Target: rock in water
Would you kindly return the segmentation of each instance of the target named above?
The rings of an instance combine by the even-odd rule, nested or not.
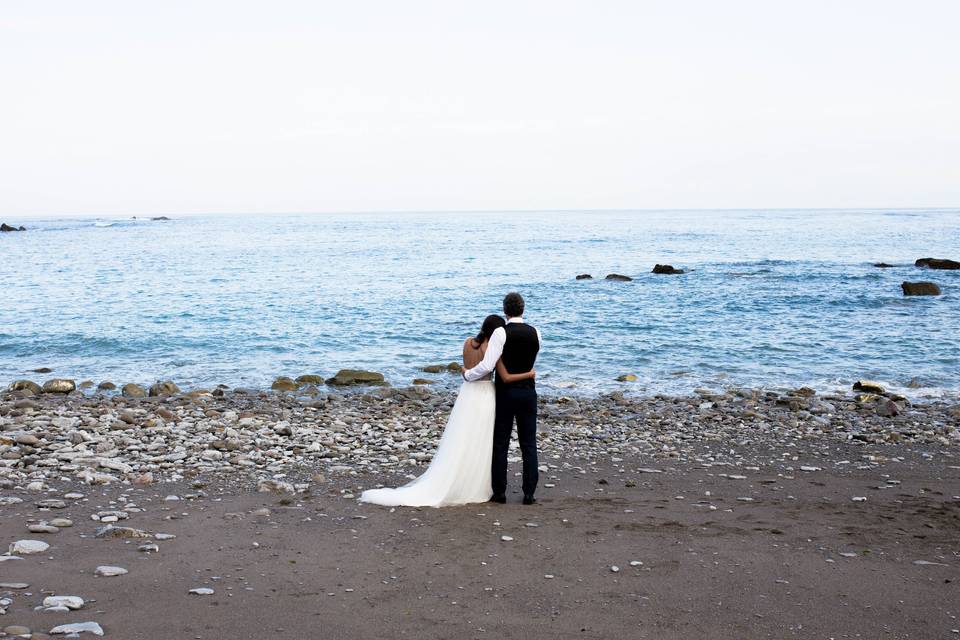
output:
[[[626,374],[617,377],[615,381],[622,382],[632,382],[637,380],[637,376],[632,374]]]
[[[104,381],[99,384],[98,387],[99,390],[108,391],[114,390],[118,387],[113,383],[108,381]]]
[[[880,394],[886,393],[885,388],[880,383],[868,380],[858,380],[853,384],[852,389],[855,391],[862,391],[867,393]]]
[[[423,378],[416,378],[412,380],[412,384],[417,385],[428,385],[435,384],[435,381]]]
[[[942,270],[956,270],[960,269],[960,262],[947,259],[923,258],[916,260],[915,265],[917,267]]]
[[[129,383],[123,386],[121,390],[122,396],[132,398],[142,398],[147,396],[147,391],[137,384]]]
[[[580,274],[576,276],[576,280],[586,280],[593,279],[592,275],[588,274]]]
[[[337,386],[360,385],[364,385],[387,386],[383,374],[376,372],[357,370],[344,369],[337,372],[334,377],[327,379],[327,384]]]
[[[682,274],[686,272],[682,269],[675,269],[672,265],[666,264],[656,264],[653,269],[652,272],[656,274]]]
[[[164,381],[162,382],[158,382],[150,386],[148,393],[149,396],[154,397],[166,396],[179,394],[181,390],[173,381]]]
[[[941,290],[939,286],[932,282],[903,282],[901,285],[904,296],[937,296],[941,294]]]
[[[608,280],[614,281],[627,282],[632,281],[632,278],[628,276],[620,274],[611,273],[607,275],[605,279]]]
[[[311,384],[314,385],[320,385],[324,383],[324,379],[323,376],[314,374],[307,374],[298,376],[295,380],[298,386],[303,386]]]
[[[877,262],[879,263],[874,263],[873,266],[877,268],[893,268],[895,265],[883,262]]]
[[[289,377],[281,376],[274,381],[271,386],[271,390],[284,392],[295,391],[298,387],[297,383]]]
[[[10,232],[23,231],[26,229],[23,227],[14,227],[6,224],[5,222],[0,225],[0,232]]]
[[[80,623],[75,623],[60,625],[50,630],[50,634],[78,634],[87,632],[97,636],[104,636],[104,631],[97,622],[82,622]]]
[[[41,386],[29,380],[18,380],[10,385],[9,390],[14,391],[29,391],[35,395],[39,395],[42,391]]]
[[[68,394],[72,392],[76,389],[76,384],[73,380],[65,379],[52,379],[43,384],[42,390],[44,393],[55,394]]]

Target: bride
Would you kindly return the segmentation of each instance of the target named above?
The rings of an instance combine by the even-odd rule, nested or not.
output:
[[[437,507],[485,502],[491,498],[491,467],[495,404],[494,382],[488,377],[484,379],[463,383],[449,417],[435,454],[426,471],[416,479],[399,488],[386,488],[363,491],[360,501],[387,506],[426,506]],[[472,368],[483,360],[490,337],[497,328],[505,326],[505,321],[499,315],[490,315],[484,321],[480,332],[476,337],[467,339],[463,346],[463,364],[466,369]],[[497,363],[497,375],[507,383],[535,377],[535,370],[519,374],[509,374],[501,362]]]

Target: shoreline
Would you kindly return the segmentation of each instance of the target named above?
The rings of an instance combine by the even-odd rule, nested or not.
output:
[[[781,637],[945,637],[958,628],[955,616],[960,500],[960,404],[906,405],[896,416],[880,416],[876,400],[846,396],[735,394],[688,398],[636,399],[616,395],[588,400],[544,398],[541,404],[541,482],[537,506],[520,505],[517,454],[512,454],[508,505],[477,504],[439,509],[377,507],[356,502],[362,489],[396,485],[424,471],[454,396],[421,389],[383,389],[309,399],[274,393],[147,397],[0,394],[0,545],[28,539],[47,545],[41,553],[1,555],[0,624],[38,640],[63,623],[94,623],[109,637],[135,640],[291,637],[530,638],[547,632],[558,638],[735,639]],[[79,598],[79,608],[43,606],[49,596]],[[95,575],[101,565],[128,572],[113,578]]]
[[[194,391],[149,397],[72,393],[34,393],[29,389],[0,392],[0,478],[42,480],[67,474],[89,484],[159,480],[161,476],[175,477],[185,472],[257,472],[266,478],[291,466],[326,464],[339,472],[364,473],[401,469],[415,473],[430,461],[456,393],[414,386],[403,388],[386,387],[304,395],[283,392],[234,390]],[[539,424],[541,456],[550,456],[569,448],[593,455],[635,454],[660,459],[684,459],[686,446],[702,442],[767,444],[772,450],[799,439],[825,446],[838,443],[890,444],[913,443],[951,448],[960,445],[960,403],[942,399],[917,404],[864,383],[865,388],[842,395],[820,395],[804,387],[789,394],[743,389],[721,393],[706,392],[686,397],[670,396],[633,397],[618,392],[590,397],[541,396]]]

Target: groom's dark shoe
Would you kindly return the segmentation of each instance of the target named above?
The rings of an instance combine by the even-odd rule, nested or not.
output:
[[[529,496],[524,496],[522,503],[524,505],[532,505],[537,503],[537,501],[535,497],[531,495]]]
[[[507,500],[505,494],[494,494],[489,501],[494,503],[505,504]]]

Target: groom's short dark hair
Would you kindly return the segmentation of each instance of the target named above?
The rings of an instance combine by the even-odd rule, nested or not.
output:
[[[505,297],[503,301],[503,310],[506,316],[511,317],[519,317],[523,315],[524,311],[524,301],[521,295],[515,292],[510,292]]]

